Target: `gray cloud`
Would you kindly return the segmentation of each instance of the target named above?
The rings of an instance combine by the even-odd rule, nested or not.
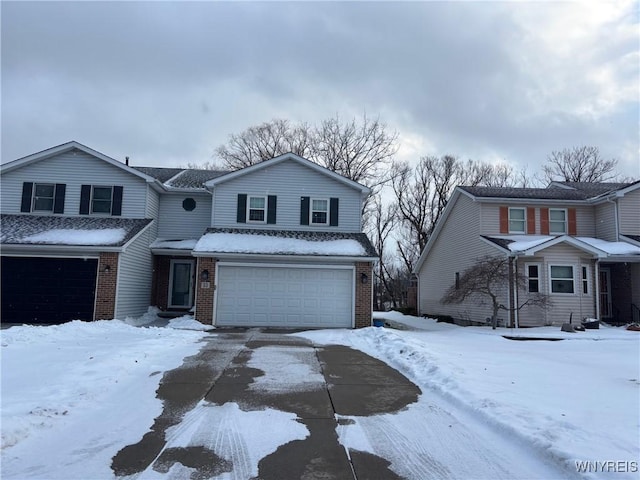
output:
[[[619,158],[623,173],[640,177],[638,126],[638,37],[632,2],[592,11],[580,4],[463,3],[459,2],[388,3],[74,2],[16,3],[2,2],[2,162],[73,139],[120,159],[127,154],[138,164],[172,165],[208,161],[214,149],[232,133],[275,117],[312,122],[331,116],[378,115],[407,142],[406,159],[449,153],[484,160],[503,159],[531,169],[552,150],[580,144],[597,144],[605,155]]]

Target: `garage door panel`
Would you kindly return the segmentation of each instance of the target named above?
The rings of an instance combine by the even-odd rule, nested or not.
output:
[[[2,257],[2,313],[2,321],[8,323],[61,323],[74,319],[93,320],[98,259],[39,257]]]
[[[215,319],[218,326],[258,326],[351,327],[353,312],[351,293],[353,288],[353,269],[294,267],[236,266],[219,264]]]

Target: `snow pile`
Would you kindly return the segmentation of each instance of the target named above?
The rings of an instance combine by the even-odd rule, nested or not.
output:
[[[365,252],[364,248],[357,240],[345,239],[322,241],[313,241],[291,238],[264,235],[219,233],[210,233],[204,235],[195,245],[194,252],[243,253],[282,254],[313,255],[362,256]]]
[[[123,241],[126,235],[126,231],[121,228],[113,228],[109,229],[86,230],[78,229],[54,229],[25,237],[23,241],[38,243],[73,245],[108,245],[117,244]]]
[[[625,242],[610,242],[600,239],[588,237],[577,237],[577,239],[609,254],[614,255],[640,255],[640,247],[635,246]]]
[[[298,334],[320,344],[341,344],[359,349],[387,363],[402,372],[422,389],[436,391],[449,401],[476,417],[564,465],[568,471],[576,473],[575,461],[636,461],[640,456],[640,412],[638,405],[640,386],[640,334],[619,328],[610,327],[579,333],[563,333],[556,326],[517,330],[476,327],[462,327],[392,312],[375,315],[393,324],[402,323],[407,330],[374,327],[346,332],[336,330],[305,332]],[[517,341],[505,339],[502,335],[568,338],[563,341]],[[634,472],[618,473],[617,478],[636,478]]]
[[[186,315],[181,317],[171,319],[168,324],[169,328],[188,330],[204,331],[208,331],[215,330],[215,327],[212,325],[206,325],[194,319],[194,316]]]
[[[136,328],[118,320],[90,322],[77,321],[55,326],[19,326],[1,331],[2,367],[2,423],[3,477],[11,477],[11,472],[24,472],[24,458],[31,458],[28,475],[32,478],[110,478],[114,475],[110,468],[111,457],[124,445],[137,442],[162,411],[162,402],[154,396],[163,372],[181,365],[184,357],[197,353],[202,332],[154,328]],[[50,443],[53,437],[58,447],[52,449]]]

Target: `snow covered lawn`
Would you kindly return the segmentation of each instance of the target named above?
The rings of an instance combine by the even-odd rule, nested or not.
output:
[[[362,350],[396,368],[424,390],[435,390],[454,405],[516,440],[525,442],[542,455],[553,459],[572,473],[576,473],[576,462],[593,462],[584,467],[597,477],[604,471],[617,471],[615,478],[638,478],[640,454],[640,333],[604,326],[597,330],[567,334],[554,327],[515,330],[480,327],[461,327],[432,320],[401,315],[395,311],[374,316],[411,329],[372,328],[350,331],[328,330],[301,333],[316,343],[342,344]],[[501,335],[528,336],[566,339],[561,341],[520,341],[504,339]],[[602,466],[594,462],[616,462]]]
[[[201,346],[198,342],[204,333],[166,328],[138,328],[117,320],[86,323],[77,321],[57,326],[20,326],[1,331],[2,384],[2,478],[78,478],[89,479],[112,478],[111,459],[122,446],[139,440],[162,410],[162,402],[154,397],[163,372],[181,365],[184,357],[197,353]]]

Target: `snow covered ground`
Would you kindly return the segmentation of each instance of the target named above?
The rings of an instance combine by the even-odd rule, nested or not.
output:
[[[358,348],[398,369],[424,391],[418,403],[403,411],[376,419],[369,417],[355,418],[341,426],[339,433],[342,443],[357,449],[384,455],[400,473],[410,477],[411,471],[402,471],[402,452],[375,444],[375,429],[383,427],[412,439],[411,416],[438,404],[437,418],[443,421],[442,435],[452,415],[443,410],[448,406],[463,414],[465,425],[485,427],[509,442],[520,444],[530,456],[534,472],[538,461],[560,467],[568,479],[576,475],[576,461],[589,472],[578,476],[584,478],[637,479],[640,454],[640,333],[609,327],[575,334],[561,333],[557,327],[520,330],[461,327],[388,312],[380,316],[401,328],[369,328],[357,330],[321,330],[298,333],[319,344],[340,344]],[[183,358],[198,353],[205,332],[184,329],[198,325],[187,317],[173,322],[173,328],[134,328],[154,318],[152,314],[147,318],[126,321],[75,322],[51,327],[14,327],[0,332],[2,368],[2,478],[72,478],[95,479],[112,478],[111,459],[122,446],[137,442],[162,410],[162,403],[154,396],[163,372],[181,365]],[[466,460],[449,458],[440,437],[434,436],[432,448],[444,465]],[[566,338],[562,341],[519,341],[503,339],[502,334]],[[253,424],[273,422],[273,411],[251,412]],[[299,431],[282,437],[301,438]]]

